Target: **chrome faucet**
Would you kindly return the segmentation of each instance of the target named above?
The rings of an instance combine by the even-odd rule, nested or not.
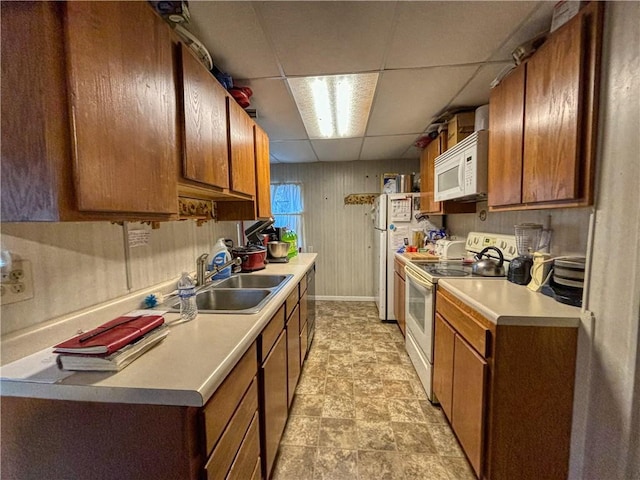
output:
[[[207,280],[222,270],[232,265],[239,265],[242,263],[242,259],[238,257],[233,258],[227,262],[222,265],[213,265],[213,269],[207,272],[207,263],[206,261],[209,255],[206,253],[204,253],[198,257],[197,262],[197,275],[196,279],[198,288],[204,286]]]

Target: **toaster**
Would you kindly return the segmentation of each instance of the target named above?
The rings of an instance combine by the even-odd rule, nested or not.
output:
[[[444,260],[449,259],[462,259],[465,255],[465,250],[466,242],[463,240],[450,240],[442,239],[436,241],[435,254]]]

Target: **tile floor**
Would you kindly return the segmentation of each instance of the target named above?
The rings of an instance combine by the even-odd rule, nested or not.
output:
[[[380,323],[375,304],[367,302],[317,302],[317,316],[315,337],[300,379],[286,429],[282,438],[273,474],[274,480],[341,479],[378,480],[382,479],[471,480],[475,478],[440,408],[432,405],[428,400],[404,348],[404,340],[396,324]]]

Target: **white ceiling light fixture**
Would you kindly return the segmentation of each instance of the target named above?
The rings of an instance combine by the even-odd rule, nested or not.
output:
[[[357,74],[288,78],[288,82],[309,137],[313,139],[348,138],[364,136],[367,123],[379,74],[375,73]]]

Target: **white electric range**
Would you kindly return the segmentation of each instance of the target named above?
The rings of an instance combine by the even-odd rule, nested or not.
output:
[[[432,393],[435,307],[437,285],[439,278],[461,278],[474,276],[471,264],[458,260],[410,261],[405,265],[406,283],[405,306],[406,328],[406,349],[430,401],[439,403]],[[465,247],[469,257],[479,253],[486,247],[492,246],[500,250],[503,255],[505,274],[508,270],[508,262],[517,256],[517,250],[515,236],[476,232],[470,232],[467,237]],[[489,250],[489,255],[497,260],[498,256],[495,251]],[[504,277],[478,277],[489,281]]]

